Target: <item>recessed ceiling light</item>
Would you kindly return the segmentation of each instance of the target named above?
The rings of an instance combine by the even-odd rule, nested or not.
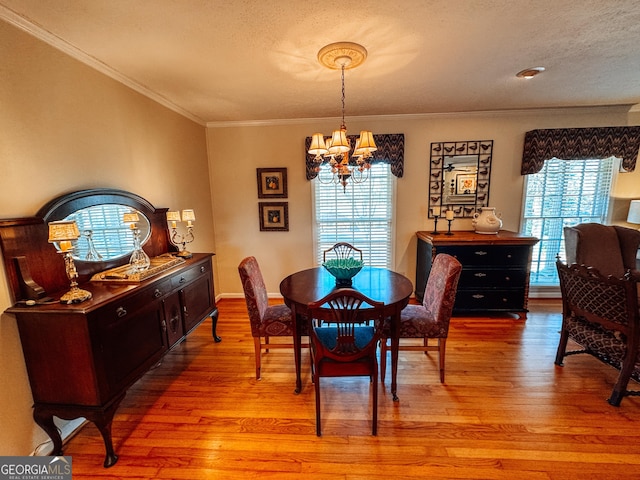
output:
[[[530,79],[546,70],[545,69],[544,67],[531,67],[533,68],[528,68],[517,73],[516,76],[519,78]]]

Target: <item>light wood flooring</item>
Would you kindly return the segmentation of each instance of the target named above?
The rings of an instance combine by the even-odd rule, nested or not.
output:
[[[113,440],[120,461],[112,468],[103,469],[104,447],[97,429],[89,423],[66,444],[64,453],[73,457],[73,480],[138,479],[345,479],[446,479],[571,480],[640,479],[640,397],[626,397],[617,409],[606,402],[618,372],[585,355],[569,357],[563,369],[554,365],[561,316],[559,301],[532,301],[527,321],[510,317],[457,317],[452,320],[447,349],[446,384],[439,384],[435,353],[428,357],[418,352],[400,352],[398,402],[392,401],[388,382],[380,391],[378,437],[370,436],[369,380],[360,378],[323,380],[323,437],[315,436],[314,388],[309,376],[308,353],[303,351],[303,392],[294,396],[294,372],[292,351],[275,349],[264,355],[262,381],[254,379],[253,345],[243,298],[219,301],[220,318],[218,328],[223,343],[212,343],[209,320],[130,389],[113,421]]]

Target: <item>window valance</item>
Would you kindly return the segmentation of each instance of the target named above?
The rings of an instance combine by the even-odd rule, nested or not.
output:
[[[377,147],[377,151],[373,153],[371,163],[378,162],[390,163],[390,170],[393,175],[399,178],[403,177],[404,167],[404,134],[374,134],[374,139]],[[314,156],[307,153],[310,147],[312,138],[306,136],[305,143],[306,173],[307,180],[311,180],[317,176],[315,169],[316,165],[314,161]],[[347,135],[351,145],[355,145],[358,135]],[[350,157],[350,164],[356,164],[351,157]],[[350,153],[350,156],[353,153],[353,147]]]
[[[568,160],[575,159],[593,159],[608,158],[612,156],[622,159],[622,168],[628,172],[634,171],[640,146],[640,126],[621,127],[568,128],[562,129],[540,129],[526,132],[522,160],[521,174],[524,175],[536,173],[542,169],[545,160],[556,158]]]

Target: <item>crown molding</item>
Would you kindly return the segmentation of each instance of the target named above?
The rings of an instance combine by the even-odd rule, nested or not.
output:
[[[542,113],[549,115],[565,115],[569,113],[586,115],[613,109],[620,109],[621,113],[630,111],[631,105],[622,105],[581,106],[559,107],[549,107],[525,109],[497,110],[458,112],[426,113],[412,114],[377,115],[359,116],[345,116],[345,122],[360,121],[364,122],[385,121],[451,119],[477,117],[507,117],[517,115],[538,115]],[[206,122],[206,128],[253,127],[313,124],[324,122],[340,122],[342,117],[324,117],[318,118],[279,119],[261,120],[217,121]]]
[[[95,58],[78,48],[62,39],[56,35],[44,29],[4,6],[0,4],[0,18],[40,40],[59,50],[73,58],[109,77],[167,108],[199,124],[204,126],[205,122],[199,117],[177,105],[158,93],[149,89]]]

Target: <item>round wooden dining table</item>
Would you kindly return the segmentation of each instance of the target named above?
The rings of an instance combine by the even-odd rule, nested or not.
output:
[[[398,401],[397,392],[397,372],[399,339],[398,332],[401,311],[408,303],[413,287],[409,279],[402,275],[388,269],[365,266],[353,279],[351,287],[373,300],[385,303],[385,315],[392,319],[391,344],[391,355],[392,371],[391,390],[394,401]],[[294,351],[296,374],[296,394],[302,390],[301,376],[301,340],[303,329],[303,323],[308,321],[306,316],[308,304],[324,297],[337,287],[335,278],[322,267],[316,267],[291,274],[280,282],[280,291],[284,299],[285,304],[292,310],[292,316],[295,322]]]

